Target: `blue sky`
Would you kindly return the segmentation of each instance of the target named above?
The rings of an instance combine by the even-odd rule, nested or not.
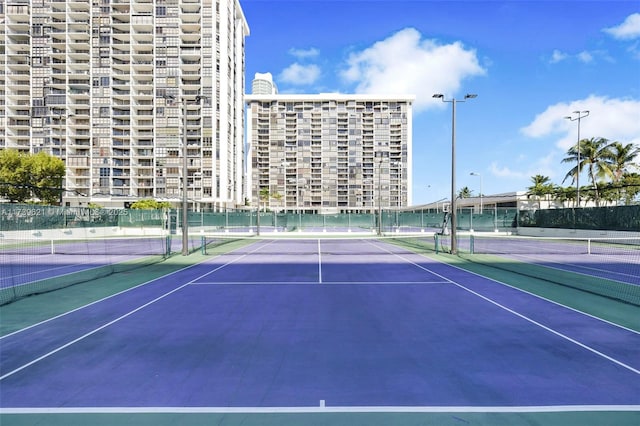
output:
[[[577,141],[577,123],[562,118],[576,110],[590,110],[590,115],[581,121],[581,138],[599,137],[640,145],[640,1],[538,1],[327,0],[240,0],[252,34],[246,40],[246,77],[248,89],[255,72],[270,72],[281,93],[390,93],[415,95],[413,145],[413,204],[421,204],[450,196],[451,179],[451,105],[432,98],[433,93],[443,93],[448,98],[462,99],[466,93],[475,93],[479,97],[457,105],[456,146],[456,189],[467,186],[477,195],[481,185],[484,195],[526,190],[535,174],[551,177],[552,182],[561,185],[570,165],[560,163],[570,145]],[[587,176],[581,176],[581,184],[587,183]]]

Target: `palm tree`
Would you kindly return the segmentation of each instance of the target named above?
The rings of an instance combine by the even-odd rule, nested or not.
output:
[[[626,171],[629,172],[632,167],[637,169],[638,165],[634,163],[635,158],[640,154],[640,147],[632,143],[624,145],[616,141],[609,144],[609,151],[607,157],[604,159],[607,161],[613,183],[618,183]]]
[[[472,191],[466,186],[459,190],[458,194],[458,198],[467,198],[471,197],[472,193]]]
[[[598,205],[599,196],[597,186],[597,178],[602,178],[606,176],[610,173],[607,160],[611,156],[609,148],[610,144],[606,138],[593,138],[580,140],[578,145],[571,147],[567,152],[567,157],[562,160],[563,163],[571,163],[576,164],[566,175],[563,182],[570,176],[575,183],[579,173],[586,167],[588,168],[588,175],[594,190],[594,199]]]
[[[617,201],[621,201],[623,197],[621,193],[620,186],[621,181],[624,175],[629,172],[631,168],[638,168],[637,164],[634,163],[634,159],[640,154],[640,148],[636,145],[631,143],[624,145],[617,141],[609,144],[609,149],[605,159],[608,169],[608,174],[611,178],[612,182],[610,193],[610,199],[614,192],[617,196]]]
[[[267,204],[267,203],[270,197],[270,193],[269,188],[265,187],[260,189],[259,194],[259,204],[261,200],[263,203],[264,201],[265,210],[266,212]],[[259,206],[258,210],[260,210],[260,203]]]
[[[545,199],[548,199],[548,195],[554,193],[554,185],[550,182],[550,178],[546,176],[540,175],[536,175],[531,178],[533,185],[527,188],[529,193],[528,196],[531,197],[531,196],[535,197],[539,200],[541,197],[545,197]]]

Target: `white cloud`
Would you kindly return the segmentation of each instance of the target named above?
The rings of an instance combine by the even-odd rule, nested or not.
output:
[[[640,38],[640,13],[635,13],[630,15],[620,24],[616,26],[608,28],[603,29],[603,31],[613,36],[614,38],[624,40],[630,40]]]
[[[592,54],[590,52],[584,51],[577,54],[577,56],[578,60],[584,63],[588,63],[592,62],[594,58]]]
[[[627,48],[627,51],[636,59],[640,59],[640,42],[637,42]]]
[[[512,179],[525,179],[530,180],[531,177],[539,174],[550,177],[552,180],[558,178],[558,153],[554,151],[543,157],[532,162],[529,158],[523,160],[519,159],[516,166],[514,168],[499,165],[498,162],[493,162],[490,167],[491,174],[496,177]]]
[[[520,169],[514,170],[506,166],[501,166],[496,162],[492,162],[490,168],[492,175],[497,177],[510,178],[524,178],[528,175]]]
[[[568,103],[560,103],[549,106],[545,111],[537,115],[529,125],[521,129],[524,135],[534,138],[557,135],[556,146],[565,151],[577,142],[577,123],[563,118],[571,115],[573,111],[590,111],[589,116],[581,120],[580,130],[581,134],[580,138],[603,137],[613,141],[618,141],[624,144],[629,143],[640,144],[640,101],[631,99],[619,99],[592,95],[585,99],[573,101]]]
[[[549,59],[549,63],[554,64],[570,60],[576,60],[583,63],[587,64],[592,63],[597,60],[603,60],[609,62],[614,62],[613,58],[609,55],[607,51],[603,50],[583,51],[579,53],[575,54],[560,51],[556,49],[552,53]]]
[[[550,61],[552,63],[557,63],[562,61],[568,58],[569,55],[556,49],[556,50],[553,51]]]
[[[311,48],[305,49],[301,49],[291,48],[289,51],[290,54],[299,59],[304,59],[312,57],[316,57],[319,55],[320,51],[316,48]]]
[[[319,67],[316,64],[302,65],[298,63],[294,63],[286,68],[280,73],[279,78],[282,81],[294,85],[307,85],[315,83],[320,76],[321,72]]]
[[[461,41],[442,45],[435,40],[423,40],[420,32],[413,28],[406,28],[381,41],[361,51],[354,52],[349,56],[346,69],[342,70],[342,76],[347,82],[356,84],[355,92],[375,94],[412,94],[416,96],[414,107],[418,110],[442,105],[431,98],[434,93],[442,93],[448,96],[455,95],[464,80],[472,77],[486,74],[486,70],[480,65],[475,50],[465,48]],[[473,92],[472,86],[468,85],[469,91]]]

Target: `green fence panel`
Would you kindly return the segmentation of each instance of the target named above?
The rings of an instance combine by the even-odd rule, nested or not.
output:
[[[633,205],[631,206],[618,206],[598,207],[580,208],[550,209],[531,211],[519,211],[518,225],[524,227],[536,227],[593,230],[632,231],[640,231],[640,205]]]

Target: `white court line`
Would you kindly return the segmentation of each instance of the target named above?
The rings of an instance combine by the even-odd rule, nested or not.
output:
[[[197,286],[201,285],[205,286],[226,285],[300,285],[317,284],[317,281],[217,281],[213,282],[207,281],[200,281],[191,284]],[[376,285],[380,284],[387,285],[399,285],[422,284],[450,284],[449,281],[440,280],[438,281],[324,281],[323,284],[338,285]]]
[[[226,414],[260,414],[283,413],[299,414],[314,413],[551,413],[574,412],[635,412],[640,410],[640,405],[574,405],[530,406],[328,406],[324,403],[317,406],[295,406],[287,407],[283,406],[263,407],[62,407],[40,407],[0,408],[0,413],[5,414],[168,414],[183,413]]]
[[[425,271],[435,275],[468,292],[508,312],[545,330],[580,347],[624,368],[636,374],[640,375],[640,370],[622,362],[570,337],[518,312],[503,305],[498,302],[475,291],[461,284],[449,279],[414,262],[405,258],[398,253],[387,250],[388,252],[405,261]],[[489,279],[492,281],[497,282],[497,281]],[[457,269],[464,270],[459,268]]]
[[[223,264],[216,268],[168,292],[163,294],[144,304],[93,330],[77,338],[72,340],[65,344],[13,370],[8,372],[0,377],[0,381],[42,360],[47,358],[76,343],[81,341],[90,336],[124,319],[182,289],[190,285],[195,281],[203,277],[205,277],[241,259],[249,255],[251,253],[247,253],[236,258],[228,262]]]
[[[322,277],[322,257],[321,244],[320,239],[317,240],[318,260],[318,273],[319,279],[318,277],[318,282],[321,283],[323,282]]]

